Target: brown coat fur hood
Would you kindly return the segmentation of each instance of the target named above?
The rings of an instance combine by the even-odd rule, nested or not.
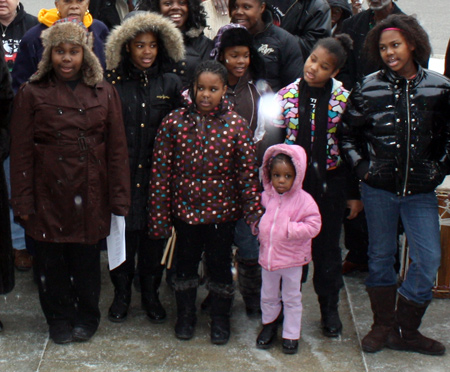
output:
[[[38,65],[38,69],[36,73],[30,77],[30,82],[35,82],[43,80],[50,72],[53,68],[51,58],[52,48],[62,43],[69,43],[82,46],[83,50],[82,81],[89,86],[94,86],[103,80],[103,69],[98,59],[92,50],[93,46],[94,38],[93,34],[87,30],[84,26],[71,20],[64,19],[45,30],[41,34],[42,43],[44,47],[42,58]]]
[[[144,32],[154,32],[160,40],[169,58],[177,62],[184,58],[185,51],[183,37],[181,33],[170,20],[158,14],[145,11],[137,11],[131,13],[124,21],[111,32],[107,40],[105,53],[106,59],[107,70],[112,70],[117,68],[122,60],[122,56],[121,52],[126,43],[131,40],[137,35]]]

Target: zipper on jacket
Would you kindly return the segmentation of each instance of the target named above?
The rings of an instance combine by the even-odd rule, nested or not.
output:
[[[273,233],[276,223],[278,214],[281,206],[282,196],[283,195],[279,195],[279,199],[278,206],[275,213],[273,222],[270,230],[269,243],[268,262],[268,268],[270,272],[271,266],[270,262],[271,260],[271,256],[273,245],[272,241]]]
[[[409,82],[407,79],[406,90],[406,100],[407,122],[407,136],[406,161],[406,165],[404,183],[403,192],[403,196],[406,196],[406,192],[409,173],[410,156],[411,136],[411,121],[409,95]]]

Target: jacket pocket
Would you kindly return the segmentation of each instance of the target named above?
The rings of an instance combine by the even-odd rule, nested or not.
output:
[[[410,168],[409,179],[409,183],[412,189],[417,189],[418,192],[422,192],[431,191],[435,189],[438,185],[442,183],[446,175],[446,171],[440,162],[431,160],[425,160],[421,161],[414,162],[414,165]]]
[[[393,186],[395,182],[395,173],[396,173],[394,161],[389,159],[378,159],[370,161],[367,180],[365,180],[367,184],[373,187],[378,188],[384,188],[386,184]]]

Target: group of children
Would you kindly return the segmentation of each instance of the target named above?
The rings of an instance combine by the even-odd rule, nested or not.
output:
[[[280,111],[271,119],[259,117],[257,90],[251,81],[257,59],[248,31],[238,24],[222,30],[213,59],[198,64],[183,103],[180,79],[167,68],[184,59],[183,35],[171,22],[156,13],[134,12],[112,32],[106,44],[106,83],[101,67],[91,48],[93,39],[82,24],[63,18],[42,33],[44,52],[36,74],[17,92],[11,124],[11,157],[12,207],[36,245],[40,301],[49,326],[50,337],[57,343],[90,340],[99,325],[100,260],[97,243],[108,235],[111,215],[126,216],[126,262],[110,273],[116,295],[107,315],[111,321],[124,321],[130,303],[136,251],[143,307],[152,322],[164,322],[166,315],[157,295],[163,272],[160,263],[165,240],[171,236],[173,226],[177,234],[175,293],[177,307],[176,336],[184,340],[194,337],[199,263],[204,253],[210,294],[211,343],[226,344],[230,336],[230,316],[234,291],[231,269],[233,238],[237,220],[246,224],[259,241],[259,263],[262,268],[261,308],[263,328],[256,340],[257,348],[270,348],[277,335],[280,313],[284,313],[282,352],[296,354],[300,337],[302,307],[301,300],[302,269],[313,259],[314,265],[314,287],[319,297],[324,335],[337,337],[342,329],[337,310],[342,281],[339,236],[347,200],[356,208],[358,196],[346,194],[351,182],[341,151],[347,157],[363,181],[363,194],[371,237],[384,231],[380,223],[398,223],[395,215],[380,216],[379,193],[391,192],[386,198],[419,198],[427,191],[430,205],[410,201],[408,213],[396,205],[403,220],[430,207],[437,214],[432,193],[448,170],[450,81],[419,66],[418,42],[421,28],[411,16],[392,16],[371,30],[369,56],[380,61],[382,70],[364,79],[352,95],[334,78],[342,67],[351,43],[345,36],[321,39],[314,47],[304,66],[302,77],[278,92],[275,99]],[[387,267],[392,255],[371,268],[367,285],[372,303],[384,300],[374,294],[377,288],[391,288],[389,320],[379,315],[388,312],[376,306],[371,338],[372,349],[363,343],[366,351],[377,351],[386,345],[395,349],[442,354],[446,349],[436,341],[426,343],[411,321],[401,318],[398,312],[423,314],[429,300],[433,276],[439,264],[438,241],[432,247],[434,260],[425,276],[417,263],[400,288],[400,300],[395,314],[395,276],[380,278],[379,267]],[[262,160],[262,195],[255,144],[264,118],[268,147]],[[415,257],[422,247],[420,230],[403,223]],[[409,105],[424,80],[440,94],[423,93],[421,107]],[[408,140],[406,148],[382,128],[395,125]],[[396,177],[399,154],[407,158],[400,164],[407,167],[400,181]],[[427,233],[427,244],[439,234],[435,222]],[[371,239],[372,262],[380,247]],[[430,132],[433,136],[426,144],[418,141]],[[256,98],[243,106],[241,99]],[[235,93],[236,112],[230,100]],[[420,281],[420,294],[414,291]]]

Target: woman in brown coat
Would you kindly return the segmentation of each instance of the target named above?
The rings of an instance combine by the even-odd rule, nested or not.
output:
[[[114,88],[103,80],[102,67],[92,51],[92,36],[82,24],[67,20],[59,21],[42,33],[44,52],[36,74],[21,87],[15,99],[11,128],[12,140],[11,163],[12,204],[15,216],[20,218],[26,231],[36,242],[36,261],[40,276],[39,289],[41,304],[49,325],[50,337],[57,343],[89,340],[96,331],[99,323],[100,266],[98,241],[109,235],[111,214],[122,216],[127,214],[130,202],[129,170],[127,149],[122,117],[120,100]]]

